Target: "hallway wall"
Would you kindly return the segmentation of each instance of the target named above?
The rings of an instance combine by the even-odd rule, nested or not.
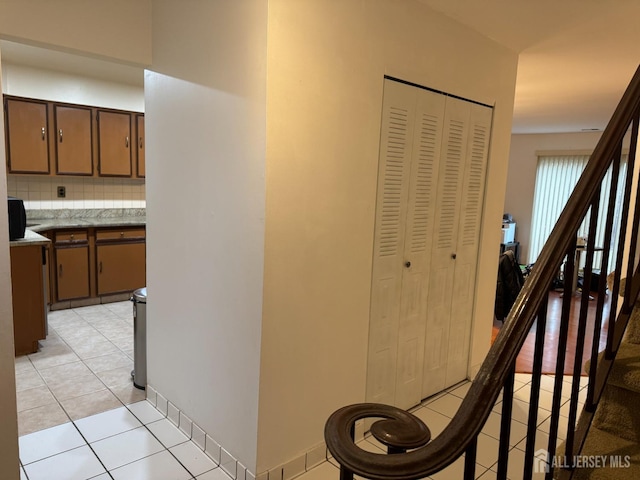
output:
[[[17,415],[14,355],[13,321],[8,226],[7,210],[0,208],[0,478],[8,480],[18,480],[19,476]],[[0,168],[0,199],[4,199],[7,195],[6,168]],[[5,151],[5,140],[4,135],[0,135],[0,156],[4,159]],[[0,132],[4,132],[4,109],[0,105]],[[2,86],[2,80],[0,75],[0,91]],[[0,64],[0,74],[2,69]]]
[[[495,280],[508,155],[517,58],[516,54],[416,2],[342,0],[338,2],[273,0],[269,2],[267,128],[267,178],[264,311],[260,389],[258,473],[288,461],[321,442],[325,420],[334,410],[347,404],[364,401],[377,172],[383,80],[385,74],[495,106],[494,122],[481,246],[475,325],[469,374],[475,373],[490,345]]]
[[[147,152],[147,191],[148,382],[250,470],[255,473],[264,249],[264,192],[266,53],[266,1],[252,0],[192,2],[187,10],[180,1],[154,1],[153,16],[153,70],[145,73],[145,125]]]

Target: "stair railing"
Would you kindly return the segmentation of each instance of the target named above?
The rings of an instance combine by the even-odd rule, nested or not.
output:
[[[464,455],[464,479],[474,479],[478,437],[502,390],[501,424],[496,478],[505,480],[509,463],[510,431],[514,392],[514,375],[517,356],[535,323],[535,344],[523,472],[521,479],[531,479],[534,472],[546,471],[545,479],[572,477],[570,459],[581,451],[640,287],[638,228],[640,221],[640,196],[635,162],[640,116],[640,66],[625,92],[503,326],[498,334],[459,409],[445,429],[433,441],[427,427],[413,415],[391,406],[367,403],[343,407],[331,415],[325,426],[325,438],[328,450],[341,467],[340,480],[352,480],[354,474],[364,478],[378,480],[411,480],[423,478],[441,471]],[[580,265],[575,265],[576,241],[578,231],[588,214],[589,238],[594,240],[600,208],[606,208],[605,238],[602,247],[602,262],[596,300],[595,320],[588,322],[589,296],[595,247],[593,240],[588,242],[575,345],[567,416],[560,415],[565,364],[571,362],[567,356],[569,325],[574,294],[570,280],[564,283],[548,442],[546,450],[535,450],[541,385],[544,339],[547,328],[547,309],[552,282],[564,262],[564,279],[571,279]],[[367,418],[379,418],[371,427],[371,434],[388,448],[388,454],[367,452],[354,443],[355,422]],[[591,350],[586,399],[579,415],[579,397],[584,347]],[[621,229],[614,232],[615,198],[619,189],[624,189]],[[566,424],[565,461],[556,463],[560,424]],[[621,185],[618,179],[625,136],[629,143],[626,177]],[[606,172],[612,168],[607,205],[600,205]],[[617,236],[616,266],[608,266],[608,257]],[[606,272],[615,271],[611,292],[607,295]],[[618,301],[621,277],[628,279],[620,307]],[[599,352],[606,335],[606,347],[603,356]],[[587,326],[591,322],[592,326],[587,336]],[[591,345],[585,345],[591,336]]]

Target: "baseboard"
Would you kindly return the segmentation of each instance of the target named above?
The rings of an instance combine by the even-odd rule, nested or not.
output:
[[[146,385],[146,392],[147,399],[157,410],[177,427],[223,470],[228,475],[234,480],[256,480],[255,475],[249,470],[211,436],[188,417],[185,413],[181,411],[165,397],[150,385]]]

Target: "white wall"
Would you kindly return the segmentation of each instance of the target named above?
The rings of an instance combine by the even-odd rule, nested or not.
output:
[[[79,0],[28,0],[22,1],[0,0],[0,38],[24,42],[40,46],[52,46],[63,51],[76,52],[95,57],[108,58],[132,64],[147,65],[151,63],[151,0],[111,0],[107,2]]]
[[[475,330],[470,365],[473,374],[486,354],[490,341],[500,229],[496,227],[502,216],[515,82],[517,55],[414,1],[308,1],[273,0],[269,2],[267,128],[267,182],[264,309],[260,389],[258,473],[289,460],[323,440],[324,423],[333,411],[347,404],[364,401],[376,189],[383,78],[386,74],[496,106],[484,218],[489,227],[482,231]]]
[[[255,471],[256,453],[263,266],[265,171],[266,1],[256,0],[192,2],[187,10],[181,2],[158,0],[153,5],[153,70],[145,74],[147,169],[148,382],[173,403],[251,471]]]
[[[529,263],[529,244],[531,229],[531,221],[537,164],[537,151],[554,150],[566,151],[585,150],[593,151],[600,137],[602,132],[586,132],[582,133],[526,134],[513,134],[511,140],[511,149],[509,155],[509,166],[504,207],[504,212],[511,213],[516,223],[516,241],[520,241],[520,263]]]
[[[0,207],[0,478],[11,480],[19,479],[17,416],[14,353],[13,320],[12,303],[7,210]],[[0,168],[0,199],[4,199],[6,195],[6,168]],[[0,132],[4,132],[4,107],[0,105]],[[4,159],[5,143],[4,135],[0,135],[0,156]],[[3,83],[0,79],[0,88]]]
[[[64,73],[46,69],[11,63],[3,62],[3,93],[9,95],[20,96],[45,100],[140,112],[144,112],[144,90],[142,84],[143,71],[140,67],[140,86],[103,80],[86,76]]]

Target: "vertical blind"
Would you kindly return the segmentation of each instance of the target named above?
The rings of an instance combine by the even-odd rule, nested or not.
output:
[[[539,255],[573,190],[589,159],[589,155],[540,155],[538,159],[532,216],[532,222],[529,253],[529,262],[534,263]],[[612,170],[610,166],[603,181],[598,216],[595,246],[599,247],[603,246],[605,231],[605,222],[610,192]],[[623,155],[619,173],[618,185],[616,194],[615,211],[612,228],[614,233],[620,231],[622,203],[624,192],[624,180],[627,168],[627,156]],[[613,269],[618,242],[618,237],[614,234],[608,260],[609,272]],[[591,212],[589,210],[578,232],[579,237],[587,237]],[[602,263],[602,252],[595,252],[593,268],[599,270]]]

